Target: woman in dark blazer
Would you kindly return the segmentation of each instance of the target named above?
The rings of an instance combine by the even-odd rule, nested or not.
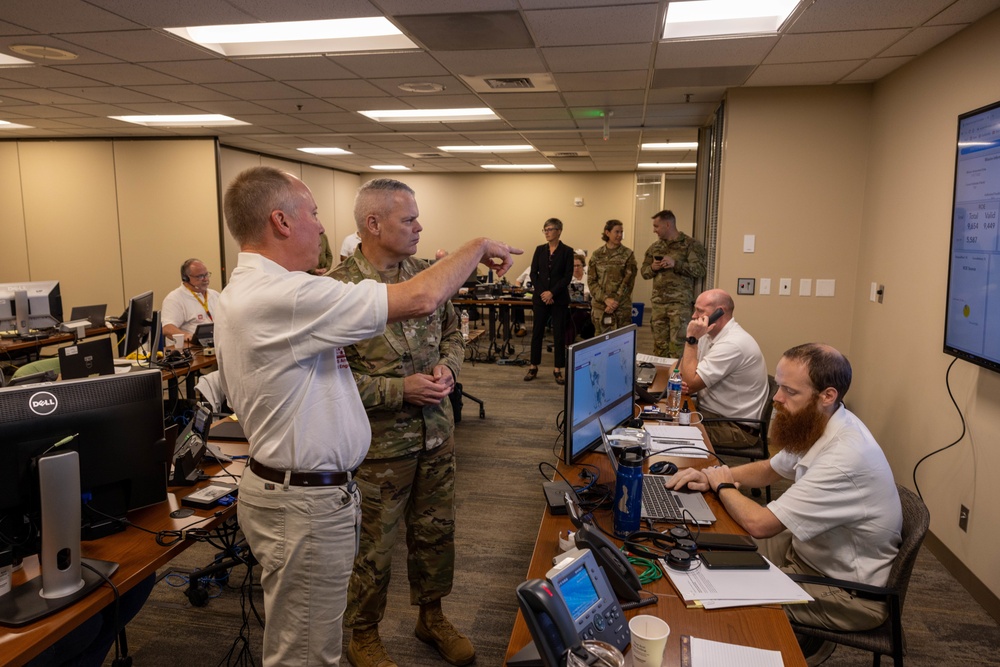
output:
[[[554,373],[556,382],[561,385],[565,383],[564,369],[566,362],[565,329],[568,317],[570,298],[568,289],[573,273],[573,249],[559,241],[564,224],[556,218],[549,218],[542,227],[547,242],[536,248],[532,261],[530,274],[532,283],[533,324],[531,345],[530,366],[523,380],[528,381],[536,378],[540,361],[546,324],[551,317],[554,337]]]

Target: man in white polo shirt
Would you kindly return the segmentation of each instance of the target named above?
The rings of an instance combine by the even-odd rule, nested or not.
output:
[[[362,462],[370,444],[371,429],[343,348],[382,333],[386,323],[428,315],[450,297],[481,260],[502,275],[512,265],[509,246],[482,238],[471,241],[414,278],[392,286],[372,281],[348,284],[307,273],[315,267],[323,230],[312,193],[301,180],[271,167],[255,167],[240,173],[225,192],[226,223],[241,248],[237,266],[221,297],[215,333],[223,387],[249,439],[250,460],[240,483],[239,523],[262,570],[265,610],[264,665],[338,665],[341,657],[342,622],[360,522],[359,493],[350,473]]]
[[[827,345],[812,343],[786,350],[776,367],[775,417],[769,432],[771,441],[782,450],[769,459],[736,467],[716,466],[701,471],[687,468],[674,475],[668,487],[714,492],[730,516],[757,541],[761,551],[776,566],[789,573],[819,575],[884,587],[901,541],[902,511],[891,468],[880,447],[863,423],[842,404],[853,378],[850,363],[839,351]],[[836,630],[864,630],[877,627],[888,617],[885,603],[854,596],[840,588],[803,584],[815,600],[807,604],[784,606],[788,617],[802,624]],[[780,497],[763,507],[739,491],[739,487],[761,488],[783,478],[794,482]],[[800,640],[809,665],[819,664],[832,650],[833,644]]]
[[[768,397],[768,384],[767,371],[762,353],[754,338],[733,319],[734,303],[730,295],[720,288],[703,292],[696,299],[692,317],[687,326],[687,338],[679,367],[688,393],[698,393],[698,409],[705,418],[759,419]],[[758,429],[730,422],[704,424],[712,442],[730,447],[748,447],[758,443]],[[720,307],[724,313],[710,325],[708,319]]]
[[[182,282],[181,286],[172,291],[164,298],[161,308],[164,335],[168,337],[177,334],[184,334],[186,340],[190,341],[198,325],[213,322],[219,299],[219,292],[209,289],[211,273],[200,259],[190,258],[183,263],[180,270]]]

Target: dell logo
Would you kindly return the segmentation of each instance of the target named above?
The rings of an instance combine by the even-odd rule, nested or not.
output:
[[[41,416],[52,414],[58,408],[58,400],[54,395],[46,391],[41,391],[32,395],[29,400],[29,406],[32,412]]]

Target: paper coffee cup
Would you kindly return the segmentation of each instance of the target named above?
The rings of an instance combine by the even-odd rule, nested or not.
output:
[[[633,667],[661,667],[667,639],[670,632],[670,627],[666,622],[656,616],[646,615],[637,615],[628,622],[631,633],[632,661]]]
[[[173,346],[177,349],[183,349],[185,344],[185,338],[184,334],[174,334],[172,336],[173,342]]]

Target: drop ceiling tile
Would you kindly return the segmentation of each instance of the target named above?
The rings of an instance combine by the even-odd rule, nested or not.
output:
[[[530,108],[528,109],[506,109],[500,114],[504,119],[509,121],[520,120],[564,120],[570,118],[570,114],[568,110],[564,108]]]
[[[379,7],[388,14],[406,13],[411,14],[423,14],[428,13],[433,14],[456,13],[468,11],[500,11],[517,9],[518,3],[513,0],[476,0],[473,4],[466,0],[423,0],[419,3],[412,0],[379,0]]]
[[[139,27],[136,23],[87,3],[76,0],[45,0],[45,9],[40,12],[34,2],[5,2],[3,8],[4,20],[40,33],[59,33],[104,30],[126,30]]]
[[[778,36],[767,36],[736,39],[659,42],[654,62],[657,69],[668,69],[698,67],[720,67],[740,65],[757,65],[778,42]]]
[[[624,45],[603,45],[543,48],[542,53],[552,72],[588,72],[595,71],[628,70],[641,66],[646,67],[649,63],[652,44],[626,44]]]
[[[719,102],[725,95],[727,89],[723,87],[691,87],[689,88],[668,88],[650,91],[647,100],[650,104],[671,103],[684,103]]]
[[[150,102],[162,102],[162,98],[126,88],[107,86],[93,87],[66,89],[64,93],[75,95],[78,102],[80,98],[95,102],[114,104],[126,104]]]
[[[437,52],[433,55],[445,68],[457,74],[472,75],[490,75],[544,72],[545,67],[537,49],[523,49],[474,50]]]
[[[928,21],[927,25],[966,24],[974,22],[1000,7],[1000,0],[958,0]]]
[[[964,28],[964,25],[946,25],[942,26],[922,27],[914,30],[882,52],[877,55],[881,58],[903,56],[916,56],[936,46]]]
[[[192,102],[218,100],[229,100],[234,98],[221,92],[201,86],[190,84],[184,85],[150,86],[131,86],[132,90],[152,96],[177,102]]]
[[[401,53],[331,56],[330,60],[337,65],[363,78],[375,78],[448,75],[448,71],[439,64],[427,53],[416,51],[409,51]]]
[[[871,58],[906,35],[908,30],[902,29],[874,30],[801,35],[799,34],[782,36],[774,48],[763,61],[764,64],[777,64],[834,61]]]
[[[36,66],[17,66],[0,68],[0,79],[44,88],[57,88],[79,86],[90,86],[100,83],[90,78],[63,71],[52,67]]]
[[[156,102],[124,103],[120,105],[130,110],[132,114],[170,115],[179,114],[184,115],[197,113],[198,109],[187,105],[168,101],[158,101]]]
[[[205,84],[205,86],[212,89],[240,99],[258,100],[269,99],[297,99],[303,97],[303,91],[280,82],[241,82],[239,83],[219,83]],[[338,84],[342,82],[337,81],[330,83]]]
[[[266,78],[282,81],[321,79],[357,79],[357,75],[336,63],[332,59],[322,56],[307,56],[303,57],[247,58],[236,59],[232,64]]]
[[[395,15],[394,22],[407,34],[429,50],[440,51],[529,48],[533,46],[531,35],[517,11],[475,11],[477,12],[412,15]]]
[[[836,82],[864,63],[863,60],[833,62],[794,64],[760,65],[747,81],[746,86],[784,86],[807,85],[828,85]]]
[[[537,92],[533,93],[488,93],[480,94],[480,98],[492,109],[524,108],[563,107],[563,102],[558,93],[544,92]]]
[[[269,109],[258,104],[242,100],[207,100],[205,101],[191,101],[190,105],[204,112],[228,115],[232,117],[237,117],[242,114],[260,114],[269,112]]]
[[[60,49],[74,54],[78,57],[71,61],[61,61],[62,63],[85,64],[113,62],[122,62],[122,60],[84,48],[77,44],[73,44],[52,35],[18,35],[12,36],[0,37],[0,48],[8,52],[11,45],[26,44]],[[32,60],[30,57],[25,59]]]
[[[572,120],[513,120],[509,123],[514,129],[521,130],[546,129],[576,129],[576,122]]]
[[[319,99],[311,98],[307,100],[259,100],[259,106],[281,113],[304,115],[323,114],[335,113],[343,116],[348,114],[341,108],[329,102]]]
[[[526,19],[539,47],[611,44],[648,43],[658,37],[657,14],[657,5],[617,5],[604,7],[525,11]]]
[[[631,105],[642,104],[645,98],[645,91],[636,90],[632,91],[595,91],[566,93],[564,97],[568,106],[573,107],[613,107],[619,105]]]
[[[434,77],[380,78],[366,78],[369,82],[390,94],[410,98],[432,98],[444,95],[452,96],[458,94],[471,94],[469,90],[461,80],[450,76],[432,76]],[[418,93],[401,90],[398,86],[409,83],[431,83],[443,86],[445,90],[440,93]]]
[[[573,73],[556,73],[555,78],[558,88],[563,92],[624,90],[635,89],[643,89],[646,83],[647,75],[647,70],[630,70],[626,71]]]
[[[850,30],[864,30],[888,28],[909,28],[919,26],[953,2],[953,0],[879,0],[875,2],[871,0],[839,0],[835,2],[815,2],[800,16],[789,30],[789,33],[845,31]]]
[[[55,89],[50,90],[39,88],[25,88],[23,89],[10,90],[4,93],[4,98],[12,100],[17,100],[42,105],[77,104],[88,101],[88,98],[78,95],[65,93]],[[114,90],[114,89],[108,86],[108,90]],[[89,100],[92,101],[102,101],[100,100]]]
[[[142,66],[128,63],[110,63],[106,64],[86,64],[82,65],[66,64],[58,65],[59,69],[70,74],[88,78],[93,81],[119,86],[174,84],[185,83],[181,79],[148,69]]]
[[[727,67],[683,68],[676,68],[656,69],[653,76],[652,88],[701,87],[739,86],[743,84],[754,70],[754,66],[725,66]]]
[[[311,81],[296,81],[289,84],[297,90],[299,95],[304,92],[317,97],[329,98],[348,97],[377,97],[381,96],[388,97],[386,93],[377,87],[366,81],[358,79],[342,79],[326,81],[319,80]],[[374,107],[378,108],[393,108],[391,107]]]
[[[84,33],[75,33],[62,36],[66,41],[128,62],[139,63],[175,60],[216,59],[218,54],[176,37],[151,30],[133,30]]]
[[[899,56],[901,57],[883,58],[879,58],[868,61],[842,79],[843,83],[867,82],[874,81],[897,69],[912,59],[910,56]]]

